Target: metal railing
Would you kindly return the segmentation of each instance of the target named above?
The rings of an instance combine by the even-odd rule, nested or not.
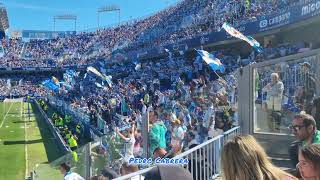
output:
[[[63,138],[60,134],[60,130],[56,128],[52,122],[52,121],[43,110],[37,101],[34,101],[36,105],[36,106],[45,120],[45,122],[49,128],[51,132],[55,138],[56,142],[57,140],[57,145],[61,151],[65,154],[70,151],[70,150],[68,146]]]
[[[183,167],[188,170],[193,176],[193,179],[198,180],[203,180],[214,179],[220,176],[220,157],[222,148],[225,143],[236,136],[241,134],[241,129],[239,126],[231,129],[220,135],[201,144],[185,152],[174,157],[174,159],[188,159],[188,164]],[[117,178],[113,180],[125,180],[133,178],[142,180],[144,174],[151,170],[154,167],[151,167]]]

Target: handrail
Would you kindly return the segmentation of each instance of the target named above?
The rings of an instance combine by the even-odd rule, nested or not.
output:
[[[122,176],[114,179],[112,180],[123,180],[137,176],[144,174],[151,170],[151,169],[155,167],[153,166],[154,167],[145,168],[147,169],[140,170],[136,172]],[[141,177],[140,178],[141,180]]]
[[[184,157],[193,152],[217,140],[220,139],[226,135],[230,134],[230,133],[235,131],[241,128],[237,126],[238,127],[235,127],[223,133],[223,135],[221,135],[214,137],[214,138],[207,141],[186,151],[174,157],[174,159],[176,159]]]
[[[176,159],[184,157],[193,152],[199,149],[200,149],[205,146],[215,141],[217,141],[217,140],[222,138],[223,136],[224,135],[220,135],[215,137],[214,138],[207,141],[188,150],[174,157],[174,159]]]

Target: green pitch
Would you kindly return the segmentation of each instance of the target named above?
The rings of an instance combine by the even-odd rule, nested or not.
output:
[[[19,102],[1,102],[0,105],[0,179],[17,180],[21,180],[30,174],[31,171],[37,171],[41,170],[41,172],[51,176],[51,177],[59,175],[59,172],[49,167],[49,163],[63,155],[61,154],[55,145],[56,142],[45,123],[43,118],[38,110],[30,104]],[[45,172],[47,168],[49,172]]]

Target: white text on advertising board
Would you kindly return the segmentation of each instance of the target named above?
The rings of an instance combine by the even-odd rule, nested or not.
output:
[[[290,12],[286,12],[288,13],[282,14],[280,15],[275,17],[268,20],[264,20],[260,21],[260,28],[264,28],[268,26],[272,26],[275,25],[280,24],[289,20],[290,16]]]
[[[312,15],[316,15],[313,13],[316,13],[320,8],[320,1],[316,1],[318,2],[308,4],[308,5],[302,7],[302,11],[301,14],[302,16],[311,14],[312,12]]]

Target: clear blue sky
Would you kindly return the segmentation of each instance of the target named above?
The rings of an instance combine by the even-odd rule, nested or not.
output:
[[[53,16],[57,15],[70,14],[77,15],[78,19],[77,30],[83,30],[97,27],[98,21],[97,8],[108,5],[118,5],[121,10],[121,21],[129,20],[132,18],[142,17],[149,15],[176,3],[181,0],[2,0],[1,2],[6,6],[8,14],[10,27],[10,31],[15,30],[53,30]],[[101,14],[100,23],[101,26],[105,26],[118,23],[118,14],[114,12],[115,13],[107,13]],[[72,22],[64,21],[58,21],[56,24],[56,30],[74,30],[74,25]]]

